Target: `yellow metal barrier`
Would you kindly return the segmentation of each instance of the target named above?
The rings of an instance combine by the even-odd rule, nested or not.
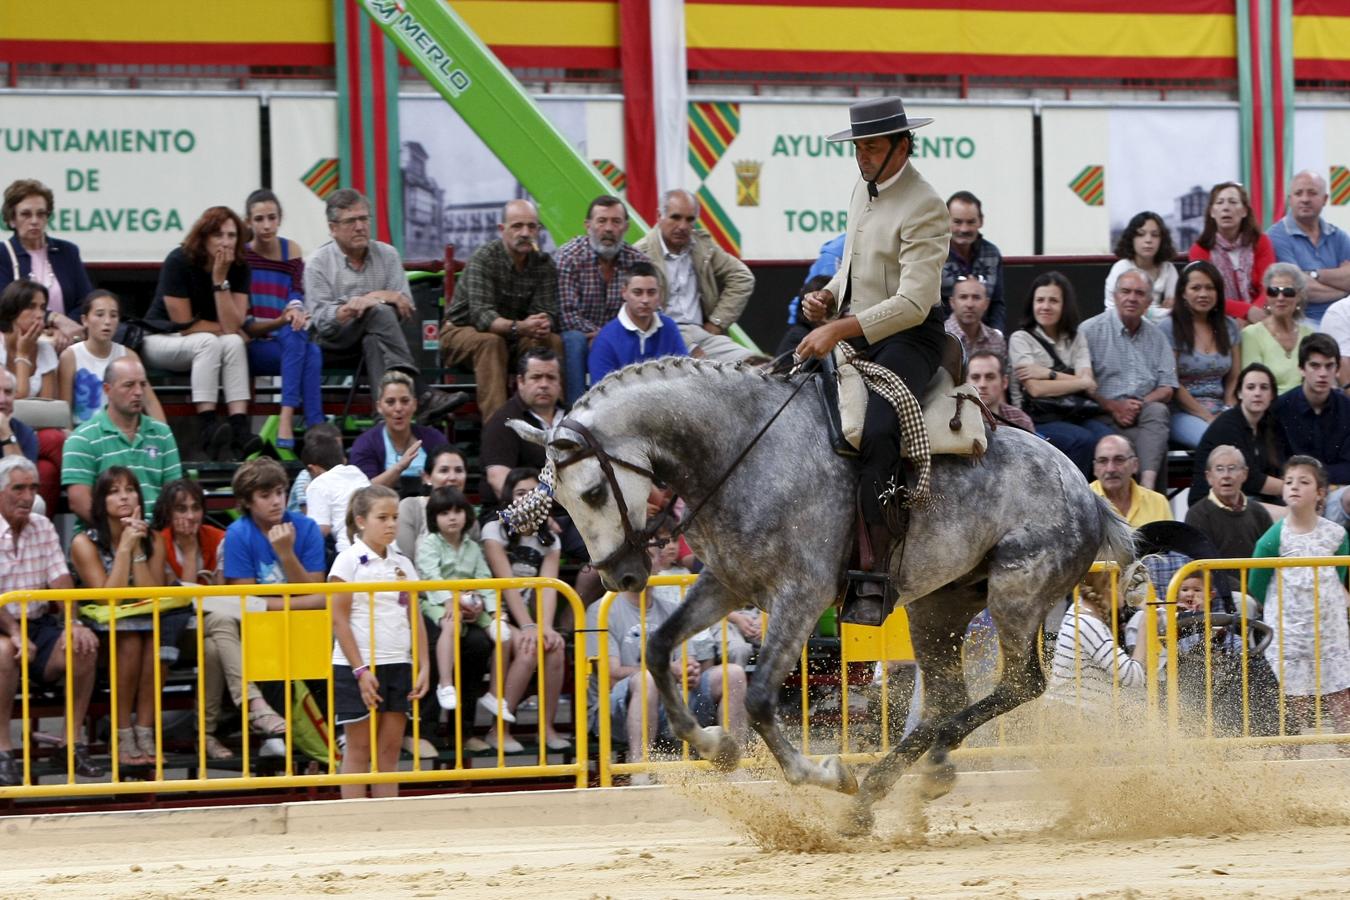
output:
[[[1340,705],[1341,718],[1350,720],[1350,698],[1342,691],[1325,691],[1322,670],[1323,641],[1321,622],[1324,602],[1338,603],[1331,614],[1346,615],[1344,587],[1340,587],[1340,596],[1329,600],[1322,597],[1319,574],[1323,568],[1350,567],[1350,556],[1201,560],[1188,562],[1177,571],[1168,585],[1167,600],[1169,615],[1167,642],[1169,659],[1179,659],[1175,618],[1176,606],[1182,583],[1193,575],[1202,575],[1204,597],[1211,596],[1213,572],[1238,572],[1236,588],[1241,595],[1250,596],[1249,581],[1253,569],[1272,571],[1263,611],[1266,626],[1273,627],[1274,660],[1267,649],[1266,659],[1278,683],[1274,699],[1252,695],[1253,654],[1249,638],[1253,624],[1245,601],[1238,604],[1238,637],[1241,734],[1216,734],[1215,647],[1208,637],[1214,633],[1212,604],[1205,602],[1203,610],[1204,657],[1203,738],[1227,744],[1257,746],[1284,746],[1288,751],[1301,745],[1350,743],[1350,733],[1302,734],[1290,728],[1288,704],[1294,699],[1305,701],[1298,706],[1311,706],[1313,729],[1323,730],[1324,701],[1329,698]],[[1313,694],[1288,695],[1285,691],[1287,664],[1285,638],[1289,631],[1284,574],[1286,569],[1312,569],[1314,573],[1311,599]],[[1195,722],[1181,717],[1177,666],[1169,666],[1170,724],[1175,735],[1194,730]],[[1274,701],[1278,733],[1271,735],[1253,735],[1253,722],[1259,703]]]
[[[20,679],[18,689],[22,719],[22,785],[0,788],[0,799],[249,789],[263,786],[281,788],[363,784],[416,783],[571,777],[579,788],[587,784],[589,764],[584,704],[587,675],[586,653],[578,646],[573,669],[575,740],[573,762],[549,763],[545,739],[544,695],[546,691],[543,641],[538,641],[537,673],[540,701],[538,761],[531,765],[507,765],[502,748],[505,726],[498,716],[496,765],[468,768],[463,765],[464,708],[461,702],[452,714],[455,745],[453,768],[424,770],[419,753],[413,753],[412,770],[379,771],[378,752],[371,751],[371,772],[339,774],[334,729],[327,727],[327,772],[297,774],[294,770],[292,680],[321,678],[326,682],[328,719],[333,720],[332,595],[352,592],[355,610],[360,608],[359,596],[387,590],[409,591],[414,605],[419,591],[450,590],[455,658],[454,685],[461,698],[459,594],[472,590],[498,594],[495,628],[500,628],[504,607],[501,590],[534,588],[537,621],[542,589],[552,589],[567,601],[577,623],[584,619],[584,608],[572,587],[553,578],[482,579],[478,580],[209,586],[23,591],[0,594],[0,604],[54,602],[62,605],[66,670],[64,697],[66,765],[62,783],[36,783],[33,776],[32,694],[28,655],[31,646],[26,605],[20,621]],[[112,728],[110,780],[76,783],[74,752],[77,724],[74,719],[72,630],[75,604],[105,604],[148,599],[153,601],[155,728],[155,760],[152,777],[132,781],[122,780],[116,722]],[[254,681],[281,680],[284,684],[286,721],[284,775],[254,776],[251,771],[246,709],[239,777],[203,777],[213,762],[206,756],[203,598],[236,599],[241,623],[241,695],[247,698],[247,685]],[[159,655],[161,602],[180,598],[195,600],[197,667],[197,778],[166,778],[164,772],[162,695],[164,682]],[[118,701],[116,647],[118,618],[114,614],[108,623],[110,712],[115,717]],[[324,598],[323,609],[292,609],[292,597],[318,594]],[[410,733],[416,747],[420,739],[420,700],[414,700]],[[413,684],[427,661],[421,659],[417,633],[413,633]],[[268,598],[269,612],[248,610],[249,597]],[[499,644],[495,696],[502,696],[501,648]],[[372,748],[377,748],[377,716],[371,716]],[[423,627],[420,609],[414,619]]]

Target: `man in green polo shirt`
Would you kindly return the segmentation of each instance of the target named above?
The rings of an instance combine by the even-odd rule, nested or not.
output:
[[[106,401],[103,409],[75,430],[66,440],[63,451],[62,485],[66,486],[69,509],[85,522],[91,522],[92,486],[100,473],[113,466],[123,466],[134,472],[139,480],[145,504],[143,514],[148,518],[163,485],[182,476],[179,453],[174,437],[168,426],[144,414],[144,400],[148,387],[146,373],[140,362],[134,358],[122,357],[109,363],[105,371],[103,385]]]

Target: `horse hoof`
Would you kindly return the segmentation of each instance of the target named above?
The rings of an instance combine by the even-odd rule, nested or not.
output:
[[[874,817],[870,807],[859,799],[846,814],[840,829],[841,835],[847,837],[863,837],[871,834],[874,826]]]
[[[740,747],[732,735],[720,726],[713,726],[705,729],[705,737],[708,743],[713,746],[713,751],[705,757],[717,771],[724,773],[734,771],[738,766],[741,755]]]
[[[919,785],[919,793],[923,800],[931,801],[941,798],[951,791],[955,783],[957,775],[956,767],[950,762],[944,762],[940,764],[929,764],[921,774]]]
[[[857,793],[859,789],[858,781],[848,766],[837,757],[831,756],[821,764],[822,771],[826,777],[827,786],[843,794],[852,795]]]

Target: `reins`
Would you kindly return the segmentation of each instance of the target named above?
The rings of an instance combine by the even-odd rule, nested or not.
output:
[[[571,430],[584,440],[586,446],[566,459],[555,463],[555,469],[559,470],[594,455],[602,470],[618,505],[624,531],[624,542],[603,560],[592,562],[598,568],[607,568],[623,551],[630,549],[641,554],[652,547],[661,547],[684,534],[707,503],[721,488],[795,398],[816,373],[812,372],[804,375],[794,389],[703,496],[674,527],[668,538],[656,538],[655,533],[671,514],[677,498],[672,496],[660,512],[638,531],[633,528],[627,504],[614,471],[614,466],[621,466],[656,482],[660,481],[650,469],[608,454],[599,441],[587,427],[571,419],[564,419],[558,427]]]

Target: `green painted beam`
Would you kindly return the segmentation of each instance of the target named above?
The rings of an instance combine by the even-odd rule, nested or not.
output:
[[[540,111],[521,84],[444,0],[360,0],[365,10],[539,204],[541,221],[559,245],[583,233],[587,207],[597,195],[614,193],[613,188]],[[628,242],[635,243],[649,231],[649,225],[629,206]],[[738,326],[733,326],[728,335],[747,347],[755,346]]]
[[[501,160],[539,204],[541,221],[559,244],[582,233],[588,205],[597,195],[613,193],[613,188],[542,113],[517,80],[444,0],[361,0],[366,11],[488,147]],[[630,209],[629,241],[637,241],[649,227]]]

